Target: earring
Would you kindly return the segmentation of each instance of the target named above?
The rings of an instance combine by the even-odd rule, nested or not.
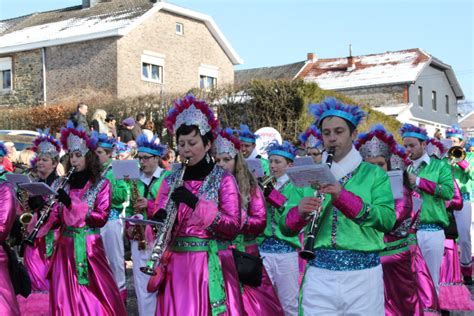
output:
[[[206,161],[209,165],[210,161],[210,158],[209,153],[206,153]]]

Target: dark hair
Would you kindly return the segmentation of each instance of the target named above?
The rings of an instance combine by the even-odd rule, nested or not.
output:
[[[212,131],[207,132],[205,135],[201,135],[199,129],[196,125],[187,125],[183,124],[177,129],[176,134],[176,140],[178,143],[179,137],[179,136],[184,135],[188,135],[194,132],[201,137],[202,140],[204,145],[206,146],[213,141],[213,136]]]
[[[99,158],[95,152],[91,150],[89,150],[85,156],[86,169],[85,170],[89,171],[90,176],[89,180],[94,184],[95,184],[100,180],[102,167]],[[67,154],[67,158],[68,158],[66,161],[65,172],[68,173],[71,167],[69,156],[69,154]]]
[[[78,110],[84,106],[86,106],[88,105],[83,102],[79,102],[77,105],[77,110]]]
[[[149,120],[145,122],[144,127],[146,129],[148,129],[152,131],[153,133],[154,127],[154,122],[150,120]]]
[[[110,122],[114,120],[115,120],[115,116],[112,114],[108,114],[105,120],[105,122]]]
[[[347,125],[349,129],[351,135],[356,129],[356,128],[352,123],[345,119],[338,116],[336,116],[342,119]],[[325,119],[332,117],[335,117],[333,116],[329,116],[327,117],[326,117],[321,121],[319,125],[319,128],[322,132],[322,124]]]
[[[136,117],[136,121],[138,121],[146,117],[145,113],[141,112],[139,113],[138,113]]]

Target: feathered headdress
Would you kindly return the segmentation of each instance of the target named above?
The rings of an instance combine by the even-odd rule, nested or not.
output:
[[[3,157],[7,155],[7,149],[3,142],[0,142],[0,157]]]
[[[167,146],[161,145],[158,138],[155,136],[151,137],[153,138],[149,138],[144,134],[140,134],[137,139],[136,141],[138,149],[136,150],[139,152],[143,152],[151,154],[151,155],[156,156],[162,157],[166,154],[167,150]]]
[[[392,154],[390,158],[391,171],[392,170],[405,170],[411,163],[406,152],[406,149],[402,146],[398,144],[395,144],[397,145],[391,148]]]
[[[108,137],[105,133],[101,133],[99,134],[93,133],[93,135],[97,137],[98,141],[98,146],[104,148],[109,149],[113,149],[115,144],[116,140],[113,138]]]
[[[427,144],[425,148],[426,153],[430,156],[434,156],[439,159],[443,158],[447,152],[448,148],[445,148],[445,146],[438,139],[434,138],[430,138],[427,140]]]
[[[117,141],[116,143],[115,141],[114,147],[117,154],[128,153],[132,152],[131,151],[131,148],[126,144],[122,142]]]
[[[297,151],[295,147],[287,141],[283,141],[281,145],[277,140],[273,140],[267,147],[267,152],[269,157],[273,155],[276,155],[284,157],[289,159],[294,162],[296,155]]]
[[[336,116],[344,119],[351,123],[355,128],[367,114],[358,106],[344,104],[332,97],[330,97],[325,99],[322,103],[316,104],[310,104],[308,107],[309,113],[313,115],[315,119],[316,125],[320,127],[321,123],[324,118],[332,116]]]
[[[233,158],[236,156],[240,149],[240,140],[233,135],[233,130],[230,128],[220,129],[214,143],[215,151],[218,155],[227,153]]]
[[[402,137],[403,138],[407,137],[411,137],[419,139],[423,141],[424,141],[428,140],[428,136],[426,131],[424,128],[418,127],[408,123],[404,123],[400,129],[399,128],[399,133]]]
[[[250,143],[256,143],[256,139],[260,136],[259,135],[252,133],[247,125],[243,124],[240,124],[240,128],[237,132],[239,136],[240,141]]]
[[[46,130],[37,129],[39,134],[33,141],[33,146],[32,150],[39,156],[44,155],[48,155],[52,157],[58,157],[61,150],[61,147],[59,143],[50,133],[49,128],[44,129]]]
[[[191,93],[182,98],[175,100],[174,105],[170,110],[165,120],[165,124],[168,130],[171,134],[175,134],[178,128],[183,124],[189,126],[194,125],[198,127],[201,135],[204,135],[210,131],[214,133],[217,128],[219,123],[209,106],[205,101],[196,99]]]
[[[386,131],[382,124],[379,124],[372,126],[369,132],[359,134],[355,142],[355,147],[360,153],[363,158],[383,156],[384,158],[389,159],[391,154],[391,148],[397,145],[397,144],[392,134]]]
[[[97,147],[97,138],[93,136],[89,136],[85,130],[81,128],[75,128],[73,122],[68,120],[66,127],[61,128],[61,134],[60,141],[64,150],[70,152],[70,153],[78,151],[84,156],[90,150],[94,151]]]
[[[299,135],[298,139],[304,144],[308,147],[313,148],[317,148],[321,150],[323,149],[323,145],[322,138],[321,134],[319,130],[315,125],[311,124],[307,130]]]
[[[31,168],[34,168],[32,169],[36,168],[37,162],[39,161],[39,157],[40,156],[36,155],[30,160],[30,164]]]
[[[466,143],[465,145],[465,149],[468,150],[469,150],[470,147],[474,147],[474,138],[470,138]]]
[[[461,140],[464,140],[464,132],[461,127],[457,124],[455,124],[450,127],[446,129],[446,138],[453,137],[455,137]]]

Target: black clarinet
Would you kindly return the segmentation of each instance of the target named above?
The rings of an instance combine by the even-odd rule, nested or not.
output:
[[[315,258],[314,249],[314,245],[316,234],[318,230],[318,221],[321,213],[324,200],[325,199],[324,194],[319,193],[319,190],[315,192],[315,197],[319,197],[321,201],[319,208],[313,212],[312,219],[310,224],[309,231],[304,248],[303,250],[299,252],[299,256],[303,259],[309,261],[307,260],[312,260]],[[332,164],[335,150],[334,147],[330,147],[327,152],[327,156],[326,163],[330,169]]]
[[[52,208],[56,201],[54,195],[49,197],[49,199],[44,207],[42,212],[32,231],[24,241],[22,242],[28,245],[31,246],[33,245],[40,228],[44,225],[50,214]],[[75,171],[76,167],[71,167],[67,175],[63,179],[57,189],[58,190],[64,187],[67,183],[73,172]]]

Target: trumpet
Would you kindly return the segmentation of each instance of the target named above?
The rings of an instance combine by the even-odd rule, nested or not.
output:
[[[159,273],[159,282],[160,284],[165,272],[167,262],[164,259],[165,255],[169,250],[170,243],[172,242],[172,231],[178,215],[178,206],[171,200],[171,196],[175,189],[183,185],[183,178],[189,160],[187,157],[182,165],[182,169],[180,174],[173,184],[169,191],[166,209],[168,213],[166,218],[158,233],[150,258],[147,262],[145,267],[141,267],[140,271],[148,275],[155,276]]]
[[[466,152],[463,147],[459,146],[454,146],[450,148],[447,153],[448,160],[451,165],[453,165],[464,160],[466,157]]]
[[[323,203],[325,198],[324,194],[320,193],[319,190],[314,192],[314,196],[320,198],[321,203],[318,209],[313,211],[312,218],[309,228],[308,234],[304,248],[299,254],[300,257],[305,260],[312,260],[315,258],[314,249],[314,245],[315,239],[317,232],[318,226],[318,222],[322,209]],[[333,161],[335,150],[332,146],[328,149],[326,163],[330,168]]]
[[[50,196],[43,209],[39,218],[34,227],[34,228],[27,238],[23,240],[24,243],[31,246],[33,245],[40,228],[42,227],[48,218],[53,207],[56,202],[54,194]],[[71,176],[75,172],[76,167],[72,166],[69,171],[67,175],[65,176],[60,184],[56,190],[63,189],[68,182]]]
[[[274,176],[264,176],[261,181],[260,184],[264,189],[268,184],[272,183],[274,185],[276,182],[276,180]]]

